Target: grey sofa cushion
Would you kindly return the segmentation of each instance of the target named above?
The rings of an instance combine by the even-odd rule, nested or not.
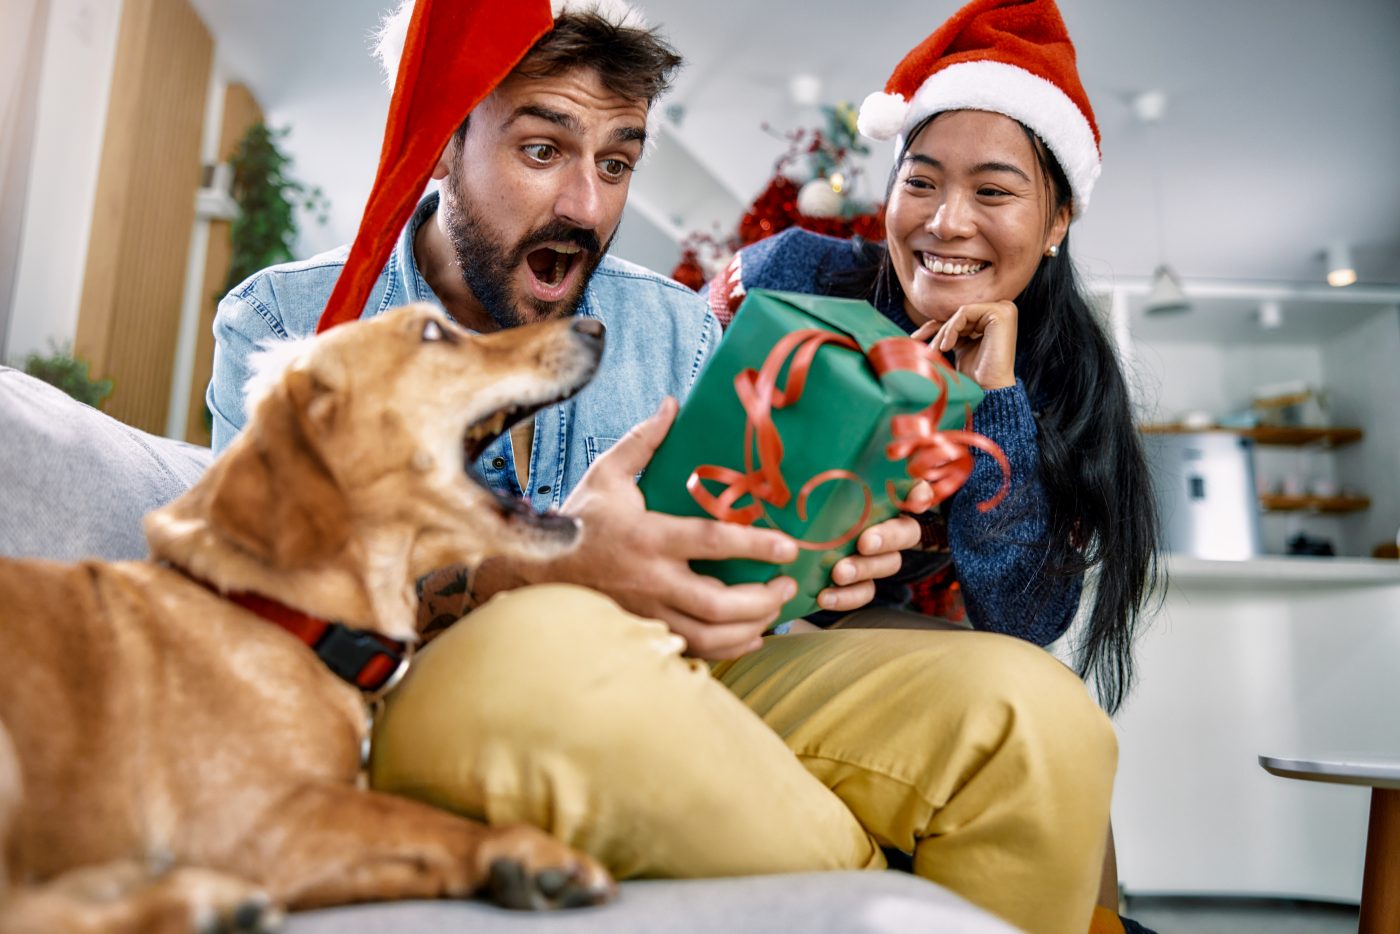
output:
[[[706,880],[628,882],[618,900],[606,906],[547,913],[512,912],[477,902],[415,902],[338,908],[293,915],[286,934],[425,934],[454,931],[478,934],[774,934],[907,934],[911,932],[939,932],[943,934],[1008,934],[1017,930],[937,886],[898,872],[839,872]]]
[[[143,558],[148,552],[141,524],[142,515],[178,496],[200,476],[213,457],[209,450],[159,437],[135,429],[73,399],[49,385],[10,368],[0,367],[0,554],[13,557],[38,557],[69,561],[90,557],[111,560]]]

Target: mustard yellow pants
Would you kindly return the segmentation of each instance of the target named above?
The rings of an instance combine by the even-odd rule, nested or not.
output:
[[[1031,932],[1087,932],[1104,854],[1117,745],[1110,724],[1073,673],[1041,649],[1009,637],[967,631],[843,630],[770,637],[756,653],[714,666],[681,657],[682,641],[662,624],[628,615],[609,599],[581,588],[555,585],[517,590],[492,600],[432,642],[376,721],[371,769],[373,787],[415,797],[491,823],[530,822],[600,859],[619,877],[690,877],[884,867],[883,847],[912,853],[915,871]]]

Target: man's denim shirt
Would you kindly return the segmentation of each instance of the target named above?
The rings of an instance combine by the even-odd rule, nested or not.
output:
[[[594,273],[577,314],[599,319],[606,327],[605,354],[595,379],[570,401],[540,411],[535,418],[527,498],[537,510],[560,505],[598,455],[654,411],[666,395],[683,399],[722,335],[718,324],[696,292],[626,261],[606,256]],[[348,246],[306,260],[269,268],[241,283],[220,303],[214,326],[216,341],[213,374],[206,398],[213,420],[213,449],[221,452],[245,424],[244,388],[250,375],[249,357],[264,343],[312,335],[348,253]],[[423,301],[443,307],[416,266],[413,247],[416,230],[436,210],[438,195],[432,192],[421,202],[378,280],[361,317],[368,317],[407,303]],[[508,432],[485,450],[476,467],[497,491],[521,496]]]

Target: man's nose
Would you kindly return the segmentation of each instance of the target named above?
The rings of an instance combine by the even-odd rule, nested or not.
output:
[[[562,180],[562,186],[556,199],[554,212],[557,218],[579,228],[595,230],[605,225],[609,208],[596,167],[590,162],[581,161],[569,169]]]
[[[931,218],[927,227],[928,231],[941,240],[953,240],[972,237],[976,232],[974,213],[967,197],[959,192],[947,192]]]

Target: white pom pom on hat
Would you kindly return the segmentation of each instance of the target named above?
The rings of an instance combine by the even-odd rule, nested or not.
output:
[[[900,95],[883,92],[874,92],[867,96],[860,108],[857,120],[857,128],[861,134],[873,139],[883,141],[891,139],[898,135],[904,124],[909,108],[909,102]]]
[[[1072,191],[1074,215],[1083,214],[1101,169],[1099,134],[1089,101],[1078,76],[1075,51],[1054,0],[971,0],[900,61],[883,90],[867,96],[856,123],[862,134],[881,141],[898,136],[901,150],[910,131],[927,118],[948,110],[979,110],[1000,113],[1017,120],[1038,135],[1065,172]]]
[[[395,83],[409,24],[414,8],[414,0],[402,0],[397,7],[385,13],[373,38],[373,52],[381,67],[385,86],[392,89]],[[624,0],[551,0],[552,13],[556,18],[564,13],[594,13],[618,27],[644,30],[649,28],[644,16]]]

